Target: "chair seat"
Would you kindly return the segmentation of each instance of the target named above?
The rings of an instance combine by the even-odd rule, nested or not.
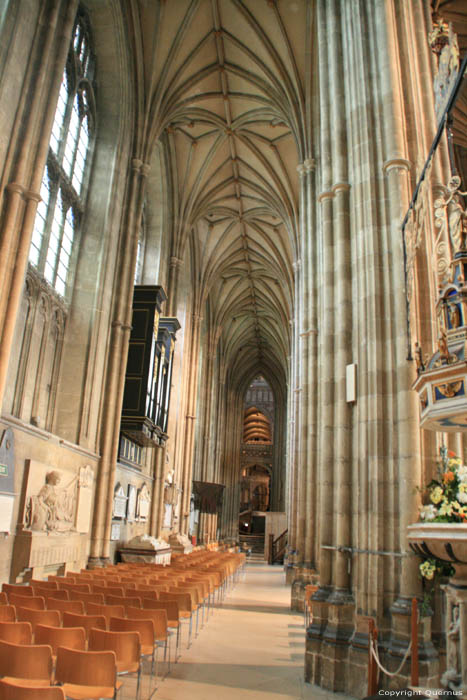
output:
[[[50,679],[32,679],[12,677],[5,676],[1,679],[12,684],[23,686],[29,686],[33,687],[37,686],[44,687],[50,687]]]
[[[117,673],[123,673],[125,672],[130,673],[136,673],[138,670],[140,665],[139,661],[131,663],[124,661],[117,661],[116,663],[117,669]]]
[[[141,647],[141,654],[144,656],[152,656],[153,652],[153,646],[151,645],[142,644]]]
[[[113,686],[88,686],[65,683],[60,687],[62,687],[67,698],[71,698],[74,700],[93,700],[96,698],[106,698],[113,699],[114,697],[115,690]],[[121,681],[117,681],[117,690],[121,687],[122,683]]]

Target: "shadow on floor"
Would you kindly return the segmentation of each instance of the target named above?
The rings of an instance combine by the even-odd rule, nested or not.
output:
[[[254,604],[245,604],[240,601],[233,604],[224,603],[222,607],[224,609],[229,609],[242,612],[244,611],[249,612],[255,612],[272,614],[281,614],[290,615],[291,611],[287,607],[283,606],[277,606]]]
[[[291,685],[297,682],[297,667],[291,664],[264,665],[188,663],[179,662],[171,675],[172,679],[178,681],[186,681],[190,683],[210,684],[219,686],[219,697],[222,698],[222,687],[249,690],[255,687],[264,688],[271,693],[283,694],[284,690],[281,686],[284,682],[289,681]]]

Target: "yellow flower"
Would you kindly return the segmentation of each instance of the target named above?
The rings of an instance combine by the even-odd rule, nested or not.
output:
[[[443,491],[441,487],[437,486],[432,490],[430,498],[433,503],[436,504],[440,503],[441,500],[443,496]]]
[[[453,507],[451,503],[445,498],[444,498],[442,503],[439,509],[439,513],[440,515],[444,515],[451,516],[453,511]]]
[[[428,561],[426,561],[421,564],[420,563],[419,569],[423,577],[429,580],[433,579],[435,571],[435,566],[431,563]]]
[[[450,458],[448,461],[448,466],[451,468],[456,466],[460,466],[462,463],[460,458]]]

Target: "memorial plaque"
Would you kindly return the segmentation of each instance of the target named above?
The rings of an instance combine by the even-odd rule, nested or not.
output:
[[[124,518],[126,513],[127,498],[124,492],[123,488],[120,483],[117,483],[114,492],[114,497],[113,516],[117,518]]]

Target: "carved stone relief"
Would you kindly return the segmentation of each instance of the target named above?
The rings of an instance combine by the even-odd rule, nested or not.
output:
[[[76,510],[78,477],[62,470],[52,469],[47,465],[30,460],[29,465],[28,482],[24,523],[26,528],[34,531],[51,532],[59,533],[72,531],[75,526],[75,516]]]

